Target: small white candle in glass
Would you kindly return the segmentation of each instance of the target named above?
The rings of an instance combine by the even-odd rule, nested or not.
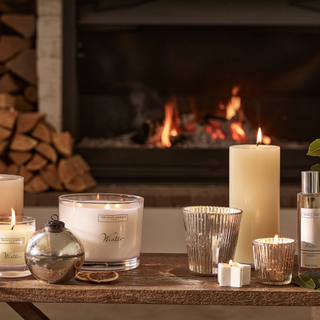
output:
[[[16,216],[14,211],[12,208],[12,216],[0,216],[0,277],[14,278],[27,276],[31,275],[25,262],[25,252],[26,246],[30,238],[35,231],[35,218],[23,216]]]
[[[82,270],[115,270],[119,271],[132,269],[138,267],[140,263],[141,237],[142,229],[143,206],[144,200],[142,197],[132,195],[110,194],[103,193],[99,194],[90,193],[86,194],[74,194],[64,195],[59,197],[59,210],[60,220],[65,222],[65,226],[72,232],[79,237],[84,246],[85,252],[85,260]]]

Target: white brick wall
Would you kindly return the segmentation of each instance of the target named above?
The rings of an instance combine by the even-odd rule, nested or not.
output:
[[[46,119],[57,131],[61,131],[62,125],[62,0],[37,0],[37,12],[38,16],[37,23],[37,41],[36,45],[37,49],[37,65],[38,87],[38,111],[47,115]]]

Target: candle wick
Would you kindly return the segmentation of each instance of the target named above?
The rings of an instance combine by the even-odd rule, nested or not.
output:
[[[11,227],[11,230],[13,230],[15,226],[15,225],[14,223]]]
[[[261,143],[262,142],[257,142],[256,146],[258,147]]]

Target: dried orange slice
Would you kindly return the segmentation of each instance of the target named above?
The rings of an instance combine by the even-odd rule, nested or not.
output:
[[[107,271],[103,272],[89,272],[87,275],[88,280],[93,281],[91,282],[101,283],[113,281],[118,279],[119,276],[117,272],[113,271]]]
[[[90,281],[87,276],[88,276],[89,271],[88,273],[88,271],[81,271],[77,273],[75,277],[77,280],[86,281]]]

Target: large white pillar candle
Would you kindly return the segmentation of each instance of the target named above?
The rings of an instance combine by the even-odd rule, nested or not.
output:
[[[240,262],[253,264],[252,241],[257,238],[262,238],[274,236],[274,234],[279,234],[280,216],[280,147],[271,145],[236,145],[229,148],[229,206],[243,210],[237,247],[234,259]]]
[[[0,216],[11,216],[11,209],[15,209],[14,210],[17,216],[23,216],[24,184],[24,179],[22,176],[1,174],[0,177]]]

